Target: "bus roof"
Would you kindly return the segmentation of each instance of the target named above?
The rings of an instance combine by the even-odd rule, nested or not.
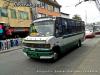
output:
[[[51,20],[55,20],[57,18],[53,17],[40,17],[42,18],[38,18],[31,23],[42,21]]]
[[[80,21],[68,18],[60,17],[43,17],[35,19],[32,23],[41,21],[52,20],[56,20],[58,18],[66,19],[75,21],[79,22],[83,22],[85,21]]]

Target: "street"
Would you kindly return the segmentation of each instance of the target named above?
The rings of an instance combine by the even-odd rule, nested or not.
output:
[[[50,63],[45,61],[46,60],[33,60],[26,56],[22,51],[22,49],[17,50],[5,53],[0,54],[0,75],[100,75],[100,36],[96,36],[96,37],[92,39],[88,39],[84,41],[82,47],[75,49],[71,52],[66,54],[66,55],[54,63]]]

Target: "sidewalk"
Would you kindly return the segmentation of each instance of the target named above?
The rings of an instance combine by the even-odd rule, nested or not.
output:
[[[22,49],[22,46],[16,46],[14,47],[13,47],[9,49],[5,50],[1,50],[0,53],[0,54],[12,51],[20,49]]]

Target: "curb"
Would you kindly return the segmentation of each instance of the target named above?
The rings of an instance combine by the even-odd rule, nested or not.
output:
[[[16,47],[13,47],[13,48],[1,51],[0,50],[0,54],[10,52],[15,50],[22,49],[22,47],[20,46]]]

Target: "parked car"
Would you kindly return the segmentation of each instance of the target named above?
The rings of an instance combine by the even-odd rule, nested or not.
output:
[[[95,37],[95,33],[91,30],[86,30],[85,33],[85,38],[94,38]]]
[[[95,30],[95,34],[98,35],[100,35],[100,29],[99,28]]]

